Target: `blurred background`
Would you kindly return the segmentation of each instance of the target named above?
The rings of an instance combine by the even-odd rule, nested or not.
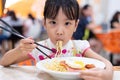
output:
[[[119,6],[120,0],[76,0],[79,2],[81,10],[81,14],[80,18],[81,20],[84,16],[88,22],[87,24],[83,26],[84,28],[84,35],[81,36],[81,39],[85,39],[89,41],[92,49],[101,55],[109,60],[114,64],[112,65],[120,65],[120,22],[120,8]],[[32,36],[34,40],[39,41],[47,38],[47,34],[42,23],[43,17],[43,12],[44,8],[45,0],[0,0],[0,18],[3,20],[15,29],[20,33],[26,37]],[[7,51],[15,47],[19,42],[20,38],[14,35],[9,33],[2,29],[0,29],[0,57],[2,57],[6,51]],[[77,33],[82,33],[78,30],[74,33],[73,38],[74,39],[78,39],[75,35],[79,34]],[[0,20],[0,26],[3,25],[7,28],[7,26],[5,26]],[[82,21],[81,21],[78,26],[82,25]]]

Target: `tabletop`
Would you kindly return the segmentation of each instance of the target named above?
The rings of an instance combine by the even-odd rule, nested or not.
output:
[[[56,80],[54,78],[47,74],[40,71],[34,66],[18,66],[4,67],[0,66],[0,80]],[[113,80],[120,80],[120,66],[118,67],[114,67],[114,75]]]

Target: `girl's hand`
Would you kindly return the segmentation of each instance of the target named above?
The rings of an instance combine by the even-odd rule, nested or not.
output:
[[[24,39],[20,40],[20,45],[18,46],[19,50],[23,53],[30,53],[33,49],[37,47],[37,46],[38,45],[34,44],[34,40],[33,39],[29,37],[29,38]]]
[[[85,80],[112,80],[112,74],[104,69],[94,68],[95,69],[91,69],[83,71],[80,72],[80,78],[84,79]]]

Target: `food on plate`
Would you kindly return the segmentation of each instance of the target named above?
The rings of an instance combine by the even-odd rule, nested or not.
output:
[[[82,61],[73,61],[75,62],[67,61],[61,61],[60,64],[61,65],[65,67],[67,71],[73,72],[83,70],[94,68],[95,68],[95,65],[93,64],[86,64]]]
[[[95,65],[93,64],[86,64],[85,67],[86,68],[88,69],[95,68]]]
[[[50,61],[52,62],[47,62],[43,64],[44,67],[50,70],[56,71],[65,72],[67,71],[65,67],[61,65],[60,66],[60,61],[59,61],[55,59],[56,60]]]
[[[83,70],[94,68],[95,68],[95,65],[93,64],[85,64],[83,61],[79,60],[58,60],[56,59],[50,62],[47,62],[44,64],[45,68],[49,69],[50,70],[64,72],[74,72],[78,71]]]

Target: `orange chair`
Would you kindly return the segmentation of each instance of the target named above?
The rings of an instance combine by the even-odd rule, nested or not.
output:
[[[105,50],[109,51],[110,52],[111,52],[110,56],[110,60],[113,64],[112,60],[113,62],[112,58],[113,60],[113,54],[120,54],[120,30],[116,30],[118,31],[113,31],[106,33],[97,33],[96,36],[102,43]]]

